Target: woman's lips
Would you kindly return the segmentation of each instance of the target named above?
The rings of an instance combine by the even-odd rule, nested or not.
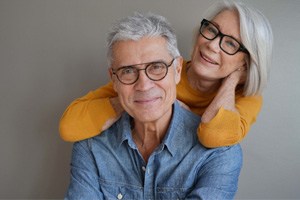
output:
[[[202,59],[209,63],[214,65],[218,65],[218,63],[214,61],[214,60],[209,57],[205,55],[200,52],[200,55]]]

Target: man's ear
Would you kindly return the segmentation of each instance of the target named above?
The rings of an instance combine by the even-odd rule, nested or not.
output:
[[[110,76],[111,82],[112,80],[113,87],[115,91],[116,92],[117,92],[116,87],[116,81],[115,76],[113,76],[112,68],[111,66],[108,70]]]
[[[110,77],[111,81],[113,79],[112,75],[113,76],[112,68],[110,66],[108,70]]]
[[[175,74],[175,81],[177,85],[180,81],[181,77],[182,66],[183,62],[183,58],[180,56],[176,58]]]

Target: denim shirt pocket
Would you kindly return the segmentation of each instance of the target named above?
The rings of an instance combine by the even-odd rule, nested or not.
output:
[[[186,196],[190,190],[189,188],[185,188],[171,187],[157,187],[157,199],[161,199],[163,200],[167,199],[178,200],[185,199]]]
[[[143,199],[143,189],[141,186],[133,185],[126,183],[101,179],[99,179],[100,186],[100,190],[101,190],[106,200],[107,199],[112,200],[121,199],[125,200],[126,199]]]

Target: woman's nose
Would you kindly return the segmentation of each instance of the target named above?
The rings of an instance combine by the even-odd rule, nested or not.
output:
[[[214,38],[216,39],[210,40],[208,41],[208,45],[209,49],[217,53],[221,50],[219,43],[220,43],[220,39],[222,38],[219,37]]]

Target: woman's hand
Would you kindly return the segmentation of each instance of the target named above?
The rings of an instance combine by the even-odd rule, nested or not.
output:
[[[227,80],[231,81],[237,85],[240,84],[244,84],[246,80],[247,76],[247,68],[245,66],[241,66],[243,67],[240,67],[236,70],[234,71],[226,77],[223,81],[229,81]]]
[[[181,107],[182,107],[187,110],[191,111],[189,107],[183,102],[177,99],[177,100]]]
[[[114,97],[109,99],[111,104],[113,108],[119,117],[121,115],[124,110],[120,102],[118,97]]]
[[[210,121],[214,118],[221,107],[222,107],[227,110],[234,112],[238,112],[238,111],[235,106],[235,90],[237,85],[245,83],[247,75],[246,67],[244,66],[243,66],[234,71],[225,78],[223,79],[222,84],[213,100],[207,108],[203,114],[201,119],[203,123],[206,123]]]
[[[116,115],[116,117],[114,118],[109,119],[104,125],[103,124],[102,131],[103,131],[107,129],[113,124],[120,118],[122,113],[124,110],[120,102],[118,97],[114,97],[109,99],[112,106],[115,111]]]

